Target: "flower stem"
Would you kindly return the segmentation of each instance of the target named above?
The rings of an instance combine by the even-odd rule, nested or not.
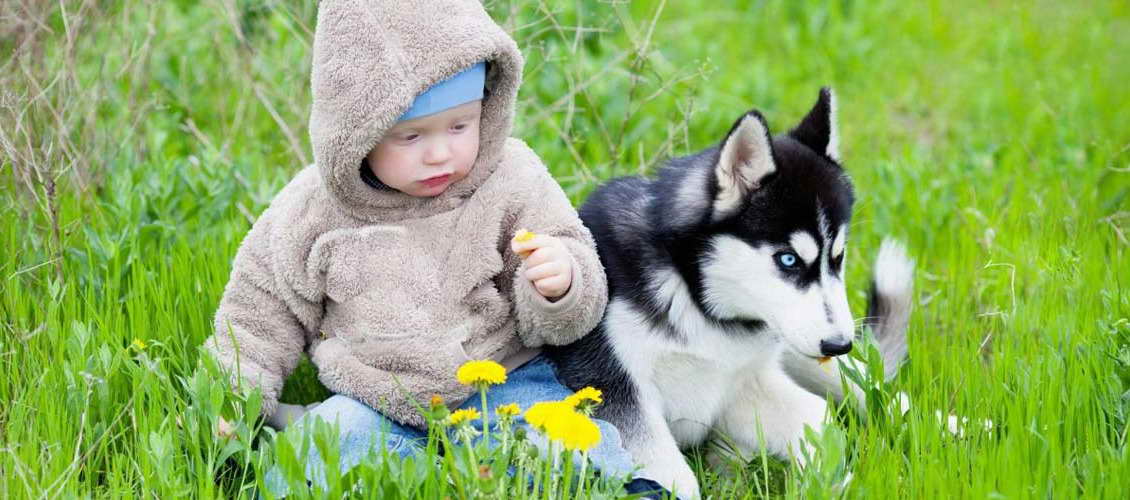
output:
[[[564,462],[563,467],[563,472],[562,476],[563,482],[563,498],[574,498],[575,496],[571,494],[572,486],[572,482],[574,474],[573,465],[573,452],[565,448],[561,453],[561,457]]]
[[[487,385],[484,383],[480,383],[479,387],[481,399],[483,428],[483,438],[489,450],[490,443],[489,416],[490,411],[487,405],[486,390]]]
[[[551,499],[556,498],[559,475],[557,472],[560,467],[561,452],[556,441],[550,440],[550,453],[553,459],[550,468],[550,485]]]
[[[585,476],[589,458],[589,452],[586,450],[581,452],[581,466],[579,476],[577,492],[575,496],[578,498],[583,498],[584,487],[586,479]]]

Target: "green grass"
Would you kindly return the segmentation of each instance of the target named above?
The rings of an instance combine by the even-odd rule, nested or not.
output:
[[[831,1],[489,3],[498,20],[511,29],[528,59],[516,132],[540,154],[577,203],[608,177],[650,171],[665,158],[709,146],[745,109],[760,108],[776,132],[797,122],[825,83],[838,91],[842,153],[859,195],[848,261],[853,310],[862,315],[869,260],[886,234],[905,240],[918,263],[909,363],[893,384],[917,405],[904,419],[843,419],[821,442],[821,464],[801,471],[768,458],[715,471],[691,452],[709,497],[822,496],[849,470],[854,478],[843,493],[852,497],[1120,497],[1130,489],[1130,125],[1130,7],[1124,2]],[[211,320],[241,238],[278,189],[311,158],[306,127],[313,2],[244,1],[83,3],[14,1],[15,15],[0,16],[0,217],[0,497],[227,497],[251,494],[258,472],[276,460],[266,434],[253,440],[247,403],[200,371],[197,347],[211,332]],[[994,420],[995,430],[956,439],[940,431],[933,410]],[[308,364],[288,382],[283,400],[306,403],[326,396]],[[220,412],[240,420],[242,438],[229,444],[214,439],[208,426]],[[433,476],[424,496],[460,495]],[[385,483],[408,486],[416,475],[385,470]]]

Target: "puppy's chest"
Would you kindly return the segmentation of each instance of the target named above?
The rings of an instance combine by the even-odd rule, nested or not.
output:
[[[667,413],[673,418],[696,418],[710,420],[726,406],[726,400],[733,398],[733,389],[742,378],[750,376],[754,366],[759,366],[760,356],[752,342],[745,345],[727,346],[731,349],[704,349],[697,351],[674,349],[657,352],[654,358],[651,381],[663,396]]]
[[[669,352],[660,355],[656,358],[652,380],[655,387],[661,394],[668,420],[689,419],[709,424],[723,406],[729,392],[728,387],[735,373],[705,359],[682,353]]]
[[[736,398],[738,388],[759,370],[763,370],[773,362],[781,344],[776,337],[766,334],[739,335],[710,328],[705,321],[684,322],[698,327],[684,330],[685,340],[673,339],[667,331],[654,330],[641,314],[621,300],[613,300],[609,305],[604,324],[618,357],[641,389],[644,404],[658,405],[677,440],[683,445],[701,442],[718,417]]]
[[[662,397],[665,417],[681,441],[697,442],[736,396],[736,390],[743,382],[771,362],[774,343],[771,338],[764,336],[737,337],[717,332],[680,344],[673,343],[657,344],[653,353],[650,381]]]

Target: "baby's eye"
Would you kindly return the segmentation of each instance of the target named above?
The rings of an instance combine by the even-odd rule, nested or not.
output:
[[[460,123],[453,126],[452,127],[453,130],[457,132],[461,132],[467,128],[467,124],[464,123]]]
[[[401,136],[401,140],[405,142],[413,142],[419,138],[419,134],[409,134]]]

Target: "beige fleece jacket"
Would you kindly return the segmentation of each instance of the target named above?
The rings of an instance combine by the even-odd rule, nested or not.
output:
[[[300,172],[276,197],[247,234],[235,258],[231,275],[215,317],[215,334],[205,343],[208,350],[247,385],[263,389],[265,415],[273,414],[284,381],[305,351],[319,370],[319,378],[331,391],[359,399],[399,422],[420,426],[424,423],[412,401],[425,405],[434,393],[454,406],[473,393],[455,381],[456,368],[470,359],[492,359],[513,364],[532,356],[530,348],[573,342],[595,327],[607,302],[606,279],[591,237],[566,197],[537,156],[522,141],[508,138],[523,61],[514,41],[491,20],[478,1],[337,0],[320,2],[313,52],[311,137],[316,163]],[[415,198],[393,190],[371,188],[358,173],[363,159],[421,91],[476,62],[490,61],[481,124],[479,155],[468,176],[435,198]],[[509,240],[520,227],[562,239],[575,260],[571,290],[553,303],[542,297],[524,277],[522,260],[510,251]]]

